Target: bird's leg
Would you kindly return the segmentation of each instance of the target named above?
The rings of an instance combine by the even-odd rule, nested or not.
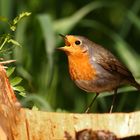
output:
[[[117,87],[114,91],[114,93],[112,103],[110,108],[109,113],[113,113],[112,112],[114,105],[117,93]]]
[[[92,100],[90,104],[86,110],[85,113],[89,113],[89,111],[97,97],[98,97],[99,93],[96,93],[96,94]]]

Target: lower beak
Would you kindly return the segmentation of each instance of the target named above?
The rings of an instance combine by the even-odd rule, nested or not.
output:
[[[63,50],[61,51],[68,52],[69,50],[69,46],[66,46],[57,48],[59,50]]]

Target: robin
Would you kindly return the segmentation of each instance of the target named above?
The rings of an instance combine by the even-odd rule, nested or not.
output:
[[[69,71],[71,78],[78,87],[87,92],[95,92],[96,96],[92,99],[92,101],[88,107],[85,112],[88,113],[93,103],[99,94],[99,93],[107,91],[114,91],[114,96],[112,102],[111,108],[110,109],[110,113],[112,112],[118,87],[121,85],[127,84],[133,86],[139,90],[140,90],[140,84],[136,82],[132,74],[128,69],[128,68],[121,63],[111,52],[100,45],[97,44],[82,36],[71,35],[67,35],[65,36],[60,34],[60,36],[64,39],[65,43],[65,46],[57,49],[64,51],[68,57],[68,61]]]

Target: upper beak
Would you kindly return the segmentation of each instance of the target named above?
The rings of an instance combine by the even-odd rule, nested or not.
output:
[[[65,41],[67,39],[65,35],[59,34],[59,36],[63,38]]]
[[[67,37],[65,35],[59,34],[63,39],[65,43],[66,46],[58,48],[57,49],[64,51],[68,51],[69,46],[71,45],[68,41]]]

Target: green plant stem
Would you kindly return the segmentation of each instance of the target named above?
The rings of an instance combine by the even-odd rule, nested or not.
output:
[[[5,38],[4,39],[4,40],[1,46],[0,45],[0,50],[2,50],[3,46],[7,43],[8,39],[7,37]]]

